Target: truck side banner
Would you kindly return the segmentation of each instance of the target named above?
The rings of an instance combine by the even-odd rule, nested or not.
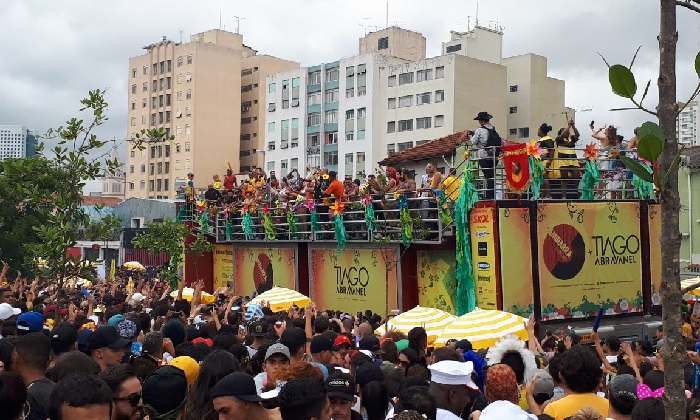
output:
[[[496,250],[495,225],[495,209],[492,207],[476,207],[471,210],[470,215],[470,223],[469,228],[471,236],[472,256],[473,272],[476,289],[476,300],[478,308],[489,310],[494,310],[499,309],[498,298],[498,287]]]
[[[278,286],[294,290],[296,286],[296,248],[281,248],[233,247],[234,268],[234,290],[237,295],[250,296],[255,292],[259,294],[269,290],[274,286]]]

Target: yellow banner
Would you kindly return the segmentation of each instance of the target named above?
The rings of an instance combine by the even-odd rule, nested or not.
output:
[[[424,307],[437,308],[452,314],[456,314],[456,291],[457,287],[456,278],[456,260],[454,251],[442,251],[444,250],[432,251],[421,250],[417,252],[417,282],[419,297],[419,306]]]
[[[494,217],[495,209],[491,207],[473,208],[470,214],[470,229],[472,252],[472,259],[474,278],[476,289],[476,300],[478,308],[489,310],[498,310],[496,259]]]
[[[543,204],[538,207],[538,234],[540,294],[543,320],[587,317],[596,315],[600,306],[604,307],[608,315],[623,313],[639,312],[643,310],[640,223],[639,204],[631,202],[601,203],[555,203]]]
[[[659,245],[661,237],[661,206],[657,204],[650,204],[648,207],[648,219],[650,251],[650,264],[651,286],[651,305],[661,305],[660,288],[662,277],[661,250]]]
[[[234,272],[233,249],[231,245],[226,245],[216,244],[214,246],[213,263],[213,272],[214,276],[213,285],[214,290],[215,290],[221,287],[227,286],[228,282],[232,281],[234,277]]]
[[[233,247],[234,271],[234,292],[239,295],[250,296],[255,292],[259,294],[270,289],[274,286],[278,286],[296,290],[296,248],[247,248]]]
[[[530,230],[530,208],[499,208],[499,214],[500,255],[502,255],[500,266],[503,310],[517,314],[524,317],[529,317],[535,310],[532,268],[531,237]]]
[[[385,317],[390,310],[398,308],[397,266],[398,260],[398,248],[382,249],[346,249],[337,253],[336,248],[322,249],[309,249],[311,266],[311,292],[313,301],[319,309],[338,310],[353,314],[359,311],[371,310]]]

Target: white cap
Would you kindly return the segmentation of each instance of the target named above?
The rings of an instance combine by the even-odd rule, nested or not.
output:
[[[14,315],[18,315],[21,313],[21,309],[12,307],[10,304],[6,303],[1,303],[0,306],[0,321],[4,321],[8,319]]]
[[[146,297],[141,293],[140,293],[136,292],[138,293],[134,293],[131,298],[131,301],[138,302],[139,302],[143,301]]]
[[[471,379],[471,375],[473,371],[473,362],[461,362],[449,360],[444,361],[441,361],[428,366],[431,372],[431,381],[435,383],[447,385],[465,385],[471,388],[478,388]]]

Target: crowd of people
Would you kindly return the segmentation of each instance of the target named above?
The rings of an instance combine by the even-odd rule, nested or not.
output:
[[[613,336],[602,339],[593,333],[594,346],[580,344],[578,335],[560,329],[538,340],[533,319],[527,323],[528,341],[507,335],[488,349],[474,348],[468,339],[452,340],[443,348],[430,348],[426,331],[419,325],[405,333],[390,329],[383,337],[374,334],[385,318],[370,311],[353,315],[337,311],[316,309],[313,304],[274,314],[266,304],[251,303],[248,297],[235,296],[225,287],[214,292],[214,303],[202,304],[203,282],[196,282],[192,296],[183,297],[184,281],[174,291],[155,280],[117,278],[114,282],[96,281],[93,288],[62,287],[37,280],[30,282],[20,276],[8,282],[6,266],[0,275],[0,419],[116,419],[281,419],[285,420],[492,419],[656,420],[664,418],[663,393],[664,364],[659,354],[663,348],[663,329],[658,329],[656,340],[627,343]],[[693,369],[700,356],[689,350],[686,387],[688,419],[699,417],[700,392],[693,392]],[[698,340],[689,332],[686,336],[691,349]]]

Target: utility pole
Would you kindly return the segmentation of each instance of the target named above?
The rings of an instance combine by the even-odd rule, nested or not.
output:
[[[236,21],[236,33],[239,34],[240,32],[240,21],[245,19],[244,17],[234,16],[233,17]]]

